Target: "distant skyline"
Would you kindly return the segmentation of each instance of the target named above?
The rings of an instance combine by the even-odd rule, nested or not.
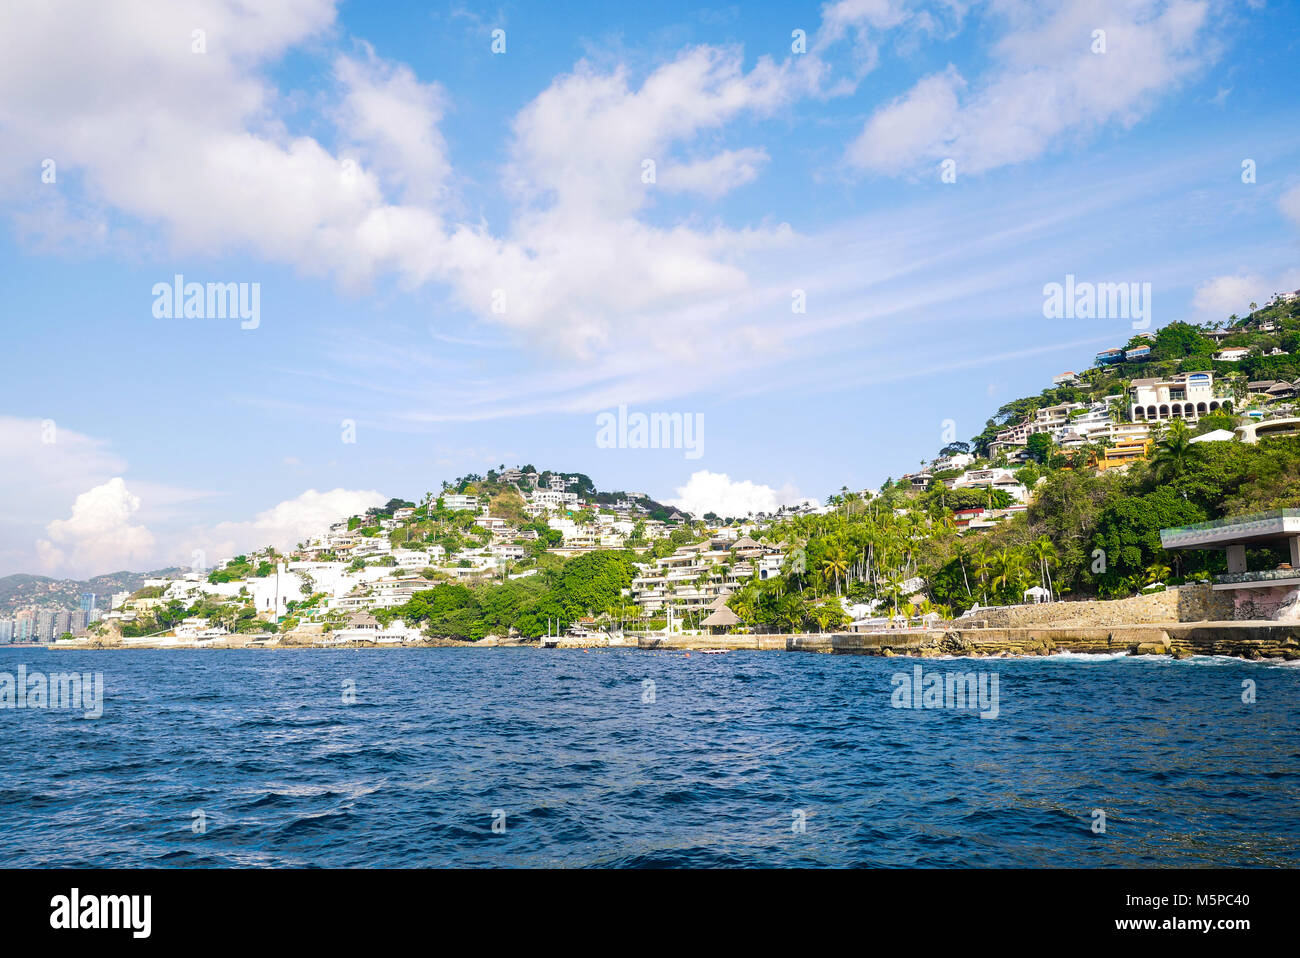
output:
[[[290,545],[331,519],[398,496],[415,499],[457,475],[519,464],[587,473],[601,489],[626,489],[724,516],[876,485],[938,452],[948,420],[964,441],[1006,400],[1037,392],[1133,335],[1129,319],[1045,319],[1044,286],[1078,280],[1151,284],[1151,330],[1176,320],[1216,321],[1300,284],[1300,8],[1288,3],[868,1],[740,6],[410,3],[60,2],[0,7],[0,279],[4,292],[7,388],[0,412],[0,571],[74,577],[186,564],[197,547],[212,560],[264,544]],[[184,282],[242,285],[257,294],[257,319],[158,316],[156,286]],[[599,440],[598,417],[623,407],[701,424],[692,448],[638,448]]]

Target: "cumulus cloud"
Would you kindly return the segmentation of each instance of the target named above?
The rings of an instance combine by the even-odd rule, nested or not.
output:
[[[39,563],[48,572],[85,576],[134,567],[151,559],[155,544],[154,535],[144,526],[133,522],[134,514],[140,509],[140,499],[129,491],[122,477],[116,477],[77,496],[69,518],[51,521],[46,528],[48,539],[37,540],[36,547]]]
[[[908,92],[874,114],[863,131],[848,148],[847,157],[850,163],[861,168],[880,171],[897,172],[909,168],[917,157],[935,151],[937,132],[949,129],[959,113],[958,93],[965,84],[954,67],[950,66],[945,72],[932,75],[921,80]]]
[[[997,7],[1011,25],[994,49],[995,65],[986,76],[968,83],[954,67],[920,80],[908,93],[876,112],[846,153],[846,162],[865,171],[890,175],[916,171],[918,165],[952,157],[961,173],[977,173],[1032,159],[1110,124],[1128,129],[1147,115],[1161,96],[1190,78],[1212,61],[1216,51],[1208,26],[1210,6],[1205,0],[1067,0],[1048,7],[1011,2]],[[1094,52],[1096,30],[1104,30],[1105,52]]]
[[[337,488],[323,493],[311,488],[295,498],[283,501],[257,515],[250,521],[219,523],[211,528],[198,530],[190,536],[181,551],[184,561],[188,563],[194,550],[201,550],[208,565],[253,549],[270,545],[283,551],[323,531],[331,523],[385,503],[388,498],[374,490],[352,490]]]
[[[384,174],[386,180],[400,189],[405,199],[429,203],[441,199],[452,170],[446,144],[439,128],[445,109],[446,93],[438,83],[421,83],[407,66],[385,62],[367,45],[364,58],[339,57],[335,63],[335,75],[347,91],[338,113],[338,124],[367,164]]]
[[[1267,276],[1248,271],[1212,277],[1196,287],[1192,304],[1198,320],[1212,322],[1223,321],[1232,315],[1245,316],[1248,312],[1251,301],[1261,306],[1270,300],[1275,293],[1288,292],[1300,287],[1300,268],[1293,268],[1277,275]]]
[[[759,512],[773,512],[783,505],[796,505],[809,500],[802,497],[794,487],[787,485],[777,489],[747,480],[733,480],[726,474],[701,470],[692,474],[686,484],[677,488],[677,497],[668,500],[667,504],[699,516],[712,512],[724,518],[745,516]]]
[[[459,305],[490,322],[503,324],[568,359],[660,346],[689,354],[708,338],[701,329],[726,323],[732,298],[750,289],[750,277],[739,261],[747,252],[790,242],[791,230],[779,224],[743,229],[699,225],[690,214],[655,220],[649,214],[661,195],[685,191],[711,199],[756,179],[768,159],[761,147],[705,148],[739,117],[770,114],[804,96],[821,93],[830,68],[823,54],[850,35],[863,44],[904,22],[923,23],[898,1],[848,0],[829,5],[806,56],[760,57],[747,68],[742,48],[704,45],[685,49],[637,81],[623,65],[601,70],[584,61],[551,82],[512,119],[501,184],[511,206],[501,229],[457,218],[456,176],[440,126],[450,105],[445,89],[359,44],[359,54],[335,56],[326,112],[338,130],[337,149],[290,130],[268,71],[289,49],[328,39],[336,14],[333,0],[296,0],[267,6],[228,0],[187,0],[162,6],[139,0],[108,4],[51,3],[0,6],[0,192],[29,242],[116,244],[110,231],[158,229],[172,251],[183,254],[249,253],[361,288],[379,275],[394,274],[410,286],[439,283]],[[76,196],[52,215],[31,171],[47,156],[59,162],[61,191]],[[647,158],[660,165],[657,183],[641,179]],[[203,52],[194,52],[194,30],[203,30]]]
[[[287,50],[325,36],[336,15],[330,0],[300,0],[268,7],[225,0],[192,0],[159,8],[147,3],[73,5],[56,1],[36,7],[0,7],[0,191],[30,242],[109,242],[105,221],[144,231],[156,224],[173,252],[185,254],[247,252],[360,288],[381,274],[395,274],[408,285],[440,284],[468,311],[529,336],[561,356],[583,358],[629,345],[698,343],[700,323],[725,321],[728,297],[746,289],[750,280],[735,260],[746,251],[789,240],[788,227],[735,230],[678,219],[652,224],[646,214],[660,195],[682,190],[713,198],[756,178],[767,157],[758,147],[703,151],[695,141],[746,114],[767,114],[809,90],[795,59],[761,58],[747,70],[740,47],[690,47],[635,82],[625,67],[599,70],[584,61],[546,86],[512,121],[502,184],[512,211],[502,230],[456,219],[455,176],[440,126],[449,103],[444,89],[362,46],[358,55],[333,59],[335,150],[290,131],[278,115],[279,97],[266,72]],[[58,161],[63,190],[76,196],[55,218],[35,214],[45,200],[31,175],[45,156]],[[642,182],[645,159],[661,164],[664,184]],[[205,30],[204,53],[193,52],[193,30]]]
[[[672,165],[665,169],[660,179],[663,188],[670,192],[694,192],[713,198],[717,198],[729,191],[756,179],[769,157],[765,150],[756,148],[747,148],[739,150],[728,150],[706,159],[692,162]]]

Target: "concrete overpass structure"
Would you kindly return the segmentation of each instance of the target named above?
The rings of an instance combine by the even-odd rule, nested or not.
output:
[[[1300,617],[1300,509],[1279,509],[1270,511],[1161,530],[1161,542],[1165,549],[1223,549],[1226,554],[1228,573],[1216,578],[1214,590],[1232,590],[1239,617],[1270,619]],[[1284,542],[1290,558],[1274,569],[1250,571],[1247,565],[1247,547]]]

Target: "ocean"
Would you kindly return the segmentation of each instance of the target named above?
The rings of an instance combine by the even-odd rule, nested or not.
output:
[[[909,659],[756,652],[711,655],[625,650],[435,649],[95,652],[0,648],[0,675],[71,672],[103,676],[102,716],[87,719],[88,708],[0,708],[0,867],[978,867],[1289,866],[1300,864],[1300,667],[1230,660],[1068,656],[1022,659]],[[910,692],[919,665],[927,689],[933,675],[975,673],[983,708],[955,697]]]

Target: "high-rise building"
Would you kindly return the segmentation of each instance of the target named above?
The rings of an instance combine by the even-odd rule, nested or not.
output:
[[[88,616],[86,612],[82,610],[77,610],[71,614],[68,629],[72,634],[77,635],[85,632],[88,622]]]
[[[54,611],[42,610],[37,612],[34,633],[36,641],[51,641],[52,635],[55,619],[55,615]]]
[[[30,613],[25,614],[20,613],[15,622],[15,633],[13,639],[14,642],[23,643],[31,642],[33,638],[34,626],[34,620]]]
[[[80,595],[80,610],[86,613],[88,613],[96,609],[97,598],[95,594],[87,592]]]
[[[0,644],[7,644],[13,641],[15,629],[15,622],[11,619],[0,619]]]

